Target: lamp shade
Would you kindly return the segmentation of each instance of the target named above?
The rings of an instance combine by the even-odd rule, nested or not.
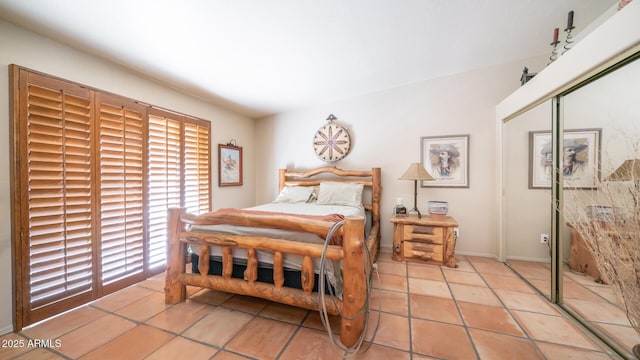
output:
[[[606,181],[640,181],[640,159],[632,159],[630,160],[626,160],[611,174],[606,178]]]
[[[412,163],[409,167],[407,171],[398,179],[402,180],[435,180],[425,169],[420,163]]]

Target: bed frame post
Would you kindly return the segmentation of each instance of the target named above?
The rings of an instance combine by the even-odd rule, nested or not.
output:
[[[364,250],[366,245],[363,237],[364,229],[364,218],[360,217],[349,217],[345,219],[344,228],[343,259],[343,317],[341,321],[341,341],[344,346],[350,347],[355,345],[364,329],[364,321],[366,314],[362,310],[366,302],[367,292],[365,256]]]
[[[380,206],[382,186],[381,183],[381,168],[372,168],[372,217],[375,225],[376,221],[379,226],[380,224]],[[381,239],[381,233],[379,230],[377,233],[377,241],[378,245],[377,248],[377,252],[379,252],[380,243]],[[376,257],[372,257],[372,260],[377,258]]]
[[[287,169],[279,169],[278,172],[278,179],[279,179],[278,183],[278,187],[279,187],[278,191],[281,192],[285,185],[286,181],[286,175]]]
[[[181,275],[185,273],[185,255],[184,246],[180,241],[179,236],[180,232],[184,230],[180,218],[185,212],[185,208],[168,208],[167,229],[167,255],[168,253],[167,263],[165,293],[165,304],[175,304],[186,300],[186,286],[179,281]]]

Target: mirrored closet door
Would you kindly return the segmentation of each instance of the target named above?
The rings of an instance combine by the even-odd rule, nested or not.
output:
[[[510,267],[548,298],[551,299],[551,248],[549,239],[551,235],[552,201],[551,183],[552,179],[551,147],[552,109],[552,100],[548,100],[503,124],[503,170],[504,195],[503,200],[503,235],[505,256]]]
[[[562,289],[558,302],[624,356],[632,359],[631,348],[640,342],[640,336],[632,327],[625,311],[626,306],[635,301],[636,309],[640,300],[640,285],[638,281],[640,266],[640,176],[640,56],[636,55],[611,69],[563,94],[560,101],[560,117],[564,132],[562,212],[563,218],[561,225],[563,256],[561,260]],[[613,284],[616,280],[621,282],[624,293],[618,292]]]

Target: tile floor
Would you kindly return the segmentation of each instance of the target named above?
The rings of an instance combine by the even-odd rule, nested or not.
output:
[[[344,354],[333,347],[317,313],[262,300],[197,288],[188,288],[188,301],[175,305],[165,305],[163,296],[164,276],[157,276],[87,305],[20,331],[1,336],[0,359],[262,359],[340,359]],[[378,332],[367,352],[356,355],[356,359],[610,359],[617,358],[524,282],[506,266],[490,258],[458,256],[459,267],[455,269],[417,263],[393,262],[388,252],[382,252],[378,264],[380,278],[375,280],[372,300],[375,311],[371,316],[369,338],[379,316]],[[332,318],[334,329],[339,329],[337,318]],[[42,347],[35,346],[34,340],[45,341]],[[10,344],[19,345],[12,348],[4,346]]]
[[[565,264],[563,272],[563,301],[565,306],[572,311],[587,324],[601,334],[612,345],[617,347],[626,358],[634,358],[631,350],[635,344],[640,344],[640,336],[631,325],[624,311],[618,304],[612,286],[596,282],[594,277],[584,274],[574,272]],[[546,263],[517,260],[509,260],[510,266],[546,296],[550,297],[551,262]]]

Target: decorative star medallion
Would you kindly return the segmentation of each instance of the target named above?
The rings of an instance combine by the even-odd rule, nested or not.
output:
[[[340,125],[333,122],[336,118],[331,114],[328,119],[329,123],[318,129],[314,137],[313,142],[314,151],[318,157],[324,161],[331,162],[337,161],[345,157],[350,152],[350,136],[347,130]]]

